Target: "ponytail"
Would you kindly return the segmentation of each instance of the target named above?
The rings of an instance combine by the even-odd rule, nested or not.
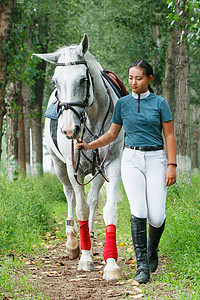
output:
[[[154,93],[154,91],[151,87],[149,83],[148,88],[150,92],[150,93]]]

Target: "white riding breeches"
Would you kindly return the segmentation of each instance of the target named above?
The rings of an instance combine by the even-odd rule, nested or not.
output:
[[[122,179],[125,190],[130,204],[131,214],[139,218],[147,218],[150,224],[154,227],[159,228],[163,223],[166,217],[165,213],[165,209],[166,199],[167,190],[165,182],[165,175],[167,167],[167,162],[165,152],[164,150],[150,151],[145,152],[128,148],[124,148],[122,159],[122,163],[121,167],[122,171]]]

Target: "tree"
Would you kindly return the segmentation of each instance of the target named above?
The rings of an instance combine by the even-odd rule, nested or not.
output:
[[[171,110],[173,118],[174,120],[175,114],[175,44],[178,40],[178,38],[174,35],[177,33],[173,28],[171,39],[167,52],[166,62],[165,75],[165,88],[164,86],[165,92],[165,99],[167,100]]]
[[[10,181],[13,177],[13,174],[16,168],[18,156],[18,148],[17,135],[18,131],[17,120],[17,111],[18,107],[17,106],[16,99],[18,99],[18,94],[16,90],[16,87],[12,82],[8,81],[7,84],[7,92],[6,90],[7,98],[7,106],[6,127],[6,141],[7,149],[6,147],[7,159],[7,176]]]
[[[190,178],[191,174],[191,165],[190,142],[189,132],[190,124],[190,101],[189,78],[189,70],[190,66],[189,59],[189,53],[187,39],[188,31],[187,26],[188,22],[189,10],[187,7],[187,0],[181,1],[178,0],[176,7],[177,15],[182,16],[175,26],[175,37],[179,37],[179,41],[176,39],[175,48],[175,79],[176,101],[176,116],[174,126],[175,135],[177,147],[177,159],[178,169],[180,173],[186,173]],[[183,3],[183,5],[180,4]]]
[[[165,96],[168,101],[171,108],[172,112],[175,117],[174,128],[177,144],[177,155],[178,169],[180,174],[186,173],[190,178],[191,172],[190,134],[190,72],[189,49],[189,44],[188,40],[193,34],[191,29],[196,26],[190,22],[194,22],[194,17],[196,12],[196,8],[199,8],[198,1],[176,0],[174,1],[168,1],[168,6],[171,11],[168,18],[171,20],[172,30],[172,35],[167,54],[165,78]],[[199,22],[199,18],[197,23]]]
[[[1,158],[2,149],[1,147],[2,143],[3,129],[3,118],[6,113],[5,100],[5,95],[6,77],[7,57],[7,56],[4,51],[4,46],[7,41],[8,41],[10,33],[11,22],[11,18],[15,0],[8,0],[6,1],[1,1],[0,6],[0,25],[1,23],[0,30],[0,160]]]

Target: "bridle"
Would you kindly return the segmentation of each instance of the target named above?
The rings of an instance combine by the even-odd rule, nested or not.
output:
[[[75,166],[74,151],[74,142],[72,139],[72,145],[71,149],[72,157],[72,162],[74,174],[75,179],[79,185],[83,186],[88,184],[100,173],[106,181],[109,182],[109,180],[104,171],[104,164],[107,157],[110,144],[107,146],[105,154],[102,162],[100,161],[99,150],[97,149],[92,150],[93,154],[93,160],[89,159],[82,149],[78,149],[78,158]],[[86,99],[82,102],[60,102],[58,98],[58,102],[57,111],[61,110],[61,115],[63,110],[67,110],[69,109],[73,111],[79,119],[81,124],[83,125],[82,128],[81,137],[78,142],[83,141],[83,137],[86,130],[88,131],[91,136],[95,139],[101,136],[107,118],[109,114],[110,109],[114,107],[110,92],[103,79],[103,82],[107,90],[108,95],[110,100],[109,106],[105,116],[100,130],[98,135],[94,135],[86,125],[86,112],[89,105],[90,91],[90,85],[93,80],[88,68],[86,60],[79,60],[74,62],[64,63],[56,63],[56,67],[58,66],[77,65],[84,64],[86,67],[87,82],[87,86]],[[93,170],[92,174],[93,176],[88,182],[84,183],[80,183],[78,180],[78,172],[80,160],[81,153],[93,166]],[[84,107],[83,111],[80,113],[73,107]]]
[[[66,63],[56,63],[56,67],[58,66],[77,65],[83,64],[86,66],[87,84],[87,88],[86,97],[84,101],[85,102],[62,102],[58,101],[57,111],[58,110],[59,112],[59,109],[67,110],[70,109],[77,115],[82,125],[85,121],[86,116],[85,115],[86,109],[88,106],[90,95],[90,83],[89,76],[91,77],[89,74],[89,69],[87,65],[87,62],[83,60],[79,60],[81,61],[77,61]],[[74,107],[82,107],[84,108],[83,112],[79,113]]]

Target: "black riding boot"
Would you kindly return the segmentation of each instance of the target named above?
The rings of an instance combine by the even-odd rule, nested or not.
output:
[[[150,277],[149,272],[148,262],[147,255],[147,237],[146,222],[146,218],[138,218],[132,215],[131,216],[131,229],[133,244],[134,246],[137,263],[137,273],[135,279],[137,281],[140,283],[144,283],[148,282]]]
[[[147,245],[148,243],[148,258],[149,268],[150,272],[155,272],[157,268],[158,264],[158,245],[162,234],[164,230],[165,224],[165,220],[160,228],[156,228],[149,224],[149,235]]]

